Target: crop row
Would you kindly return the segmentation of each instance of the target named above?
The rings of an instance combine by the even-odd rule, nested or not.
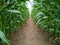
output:
[[[10,45],[10,41],[6,38],[10,38],[8,37],[12,36],[13,32],[17,31],[17,30],[20,26],[24,26],[23,25],[26,21],[28,17],[28,13],[29,14],[24,2],[21,2],[24,0],[21,1],[17,0],[19,1],[15,0],[1,0],[0,3],[0,40],[1,38],[0,43],[1,45],[5,45],[5,43],[9,45]]]

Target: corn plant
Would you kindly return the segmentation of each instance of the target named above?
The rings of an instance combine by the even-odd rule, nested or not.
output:
[[[27,9],[25,5],[25,1],[23,0],[1,0],[0,3],[0,29],[1,33],[0,31],[0,37],[2,41],[1,40],[0,42],[4,41],[2,42],[4,42],[9,45],[9,43],[7,39],[8,37],[12,36],[13,32],[16,31],[17,31],[18,27],[23,26],[23,25],[26,21],[28,17],[29,14]],[[2,39],[2,37],[3,37],[3,38]],[[1,44],[1,45],[2,45],[3,44]],[[4,45],[5,45],[5,44],[4,43]]]
[[[38,2],[35,6],[34,4],[34,8],[32,12],[32,16],[34,19],[36,24],[38,25],[47,32],[49,33],[47,34],[49,34],[51,38],[49,39],[52,39],[57,42],[60,43],[60,4],[58,2],[60,1],[52,0],[37,0]],[[54,43],[55,43],[55,42],[54,41]]]

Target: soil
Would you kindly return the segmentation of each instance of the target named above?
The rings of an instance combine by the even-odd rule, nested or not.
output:
[[[47,38],[49,37],[45,36],[45,35],[41,29],[36,25],[35,24],[33,19],[31,18],[29,18],[24,26],[20,29],[19,28],[19,32],[18,30],[14,35],[13,37],[12,35],[11,41],[11,45],[52,45],[48,40]]]

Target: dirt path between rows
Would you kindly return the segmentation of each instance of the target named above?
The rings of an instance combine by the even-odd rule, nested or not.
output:
[[[48,40],[47,42],[47,37],[46,37],[44,33],[43,35],[43,33],[34,23],[33,19],[31,18],[29,18],[26,24],[24,24],[26,25],[21,28],[23,29],[18,29],[20,30],[16,33],[14,35],[11,40],[11,45],[52,45]]]

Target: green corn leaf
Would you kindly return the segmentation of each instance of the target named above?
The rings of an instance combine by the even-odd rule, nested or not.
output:
[[[0,37],[2,41],[9,45],[10,45],[10,43],[6,37],[5,36],[3,32],[1,30],[0,32]]]
[[[16,10],[8,10],[8,12],[15,13],[20,13],[20,11]]]

